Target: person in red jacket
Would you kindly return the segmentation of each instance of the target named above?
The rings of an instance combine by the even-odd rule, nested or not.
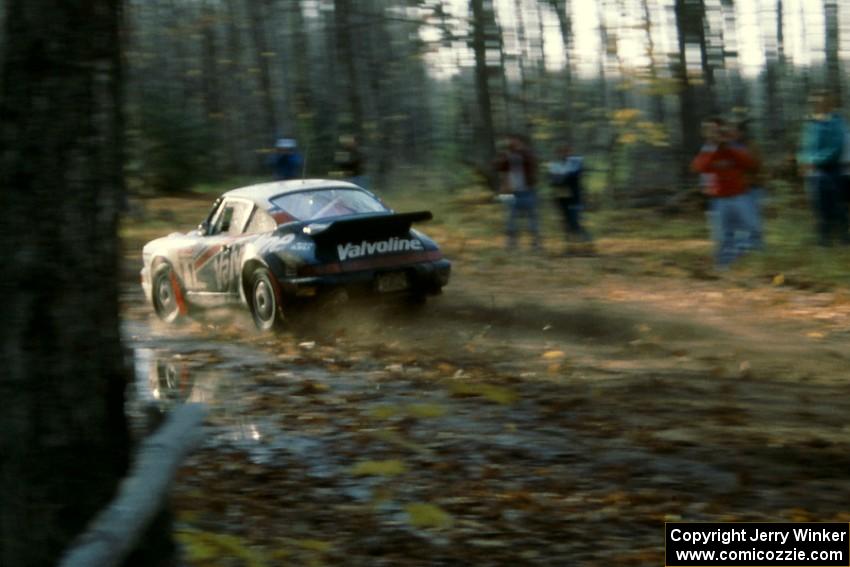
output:
[[[705,143],[691,165],[693,170],[706,176],[708,183],[704,190],[711,198],[711,208],[710,213],[712,233],[716,246],[715,261],[718,269],[726,269],[742,252],[745,246],[738,246],[736,239],[736,232],[750,234],[754,228],[749,226],[751,201],[747,193],[749,188],[748,173],[757,169],[758,163],[743,146],[734,143],[734,135],[722,119],[713,119],[704,126]]]
[[[507,202],[509,206],[507,221],[508,250],[516,248],[517,242],[519,217],[524,216],[528,218],[529,229],[533,239],[532,248],[537,251],[541,250],[541,243],[536,188],[538,163],[535,155],[525,137],[515,134],[508,137],[506,149],[496,159],[494,163],[494,169],[502,174],[502,185],[501,192],[511,197]]]

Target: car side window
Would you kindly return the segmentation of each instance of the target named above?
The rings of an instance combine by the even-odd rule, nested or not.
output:
[[[252,208],[250,204],[239,201],[225,201],[221,207],[214,221],[208,234],[213,235],[225,234],[234,235],[238,235],[242,233],[242,229]]]
[[[213,204],[205,220],[198,227],[202,232],[204,236],[211,234],[211,229],[215,224],[217,217],[220,213],[222,208],[222,199],[218,198]]]
[[[228,230],[233,216],[233,208],[231,204],[224,203],[221,206],[216,214],[208,232],[208,236],[217,235]]]
[[[254,234],[273,231],[277,226],[276,222],[264,211],[258,208],[257,208],[251,217],[244,231],[247,234]]]

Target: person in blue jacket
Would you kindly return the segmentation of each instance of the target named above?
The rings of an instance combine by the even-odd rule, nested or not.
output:
[[[821,91],[813,94],[810,98],[813,113],[804,125],[798,162],[805,177],[807,188],[816,219],[818,242],[820,246],[830,246],[835,236],[842,244],[850,244],[850,234],[848,234],[848,210],[843,195],[841,180],[841,165],[845,135],[847,130],[843,119],[835,111],[834,99],[829,93]]]
[[[583,157],[573,153],[569,145],[563,145],[558,148],[555,161],[549,165],[549,181],[553,188],[556,203],[562,213],[567,239],[574,238],[582,242],[590,242],[592,237],[582,225],[581,218],[584,205],[582,178],[584,172]]]
[[[269,161],[272,168],[275,180],[281,180],[296,179],[302,177],[302,169],[303,160],[300,154],[297,150],[297,145],[295,140],[291,138],[282,138],[277,140],[275,147],[275,153],[271,156]]]

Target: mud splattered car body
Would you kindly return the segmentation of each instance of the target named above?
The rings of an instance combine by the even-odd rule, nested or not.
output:
[[[147,298],[160,318],[171,323],[188,314],[190,309],[233,304],[248,307],[258,328],[266,331],[284,319],[288,308],[309,299],[334,293],[382,296],[394,295],[420,301],[429,295],[438,294],[449,279],[451,265],[433,241],[410,225],[431,219],[431,212],[395,213],[370,192],[350,183],[320,180],[300,180],[261,184],[235,189],[216,200],[207,218],[197,229],[185,234],[177,233],[150,242],[144,247],[141,280]]]

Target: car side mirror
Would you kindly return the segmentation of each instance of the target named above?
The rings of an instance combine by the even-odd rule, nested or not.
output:
[[[206,220],[201,223],[197,226],[197,231],[203,236],[207,235],[209,230],[209,224],[208,220]]]

